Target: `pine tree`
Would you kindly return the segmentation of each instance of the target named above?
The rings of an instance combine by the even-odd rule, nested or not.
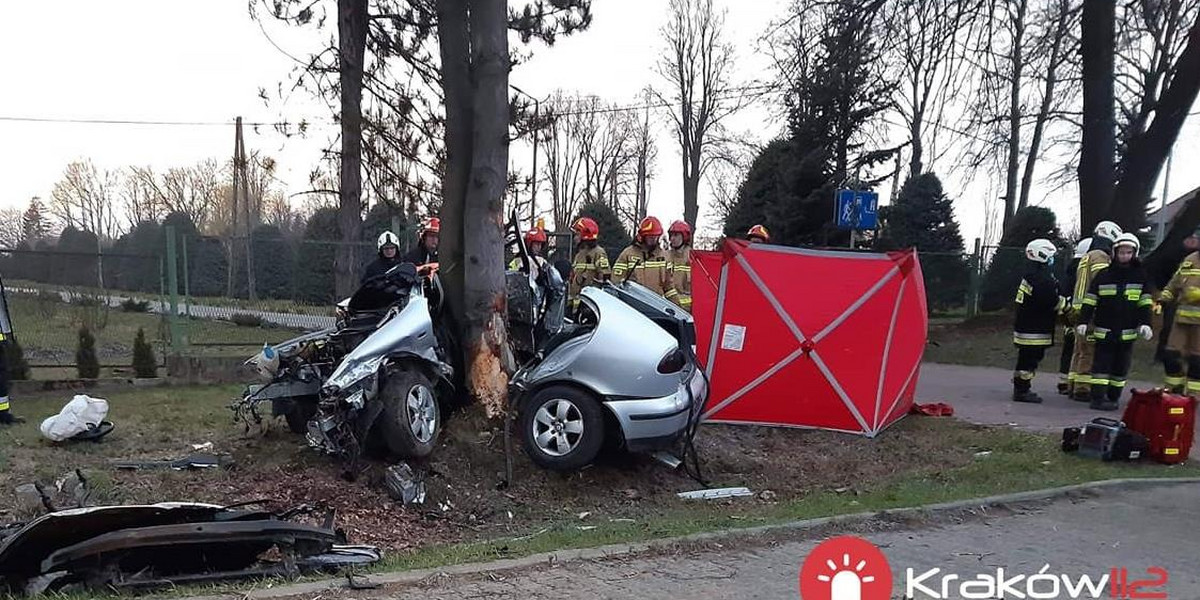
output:
[[[575,219],[583,217],[589,217],[596,221],[599,228],[599,245],[605,249],[611,261],[614,261],[623,250],[632,243],[632,238],[613,209],[602,202],[590,202],[581,207]]]
[[[945,194],[939,178],[930,172],[909,179],[904,185],[894,203],[879,212],[884,225],[875,248],[883,250],[893,250],[914,247],[920,252],[929,309],[936,310],[962,305],[969,282],[969,268],[964,256],[963,240],[957,223],[954,219],[952,201]]]
[[[95,348],[95,339],[86,326],[79,329],[78,336],[78,346],[76,354],[76,361],[78,376],[82,379],[95,379],[99,377],[100,371],[100,367]]]
[[[49,222],[45,214],[45,209],[40,200],[40,198],[35,196],[31,200],[29,205],[22,218],[22,240],[32,245],[47,236],[49,232]]]
[[[136,377],[141,378],[152,378],[157,376],[157,360],[151,346],[146,340],[144,330],[140,327],[134,340],[133,351],[133,359],[132,364]]]
[[[792,9],[795,22],[819,22],[820,37],[797,31],[788,41],[796,46],[777,50],[797,56],[787,95],[789,124],[788,136],[767,146],[755,161],[739,191],[737,202],[726,220],[725,235],[743,238],[751,225],[763,224],[770,230],[772,243],[787,245],[845,245],[849,234],[833,227],[833,204],[836,188],[844,183],[868,190],[875,182],[865,179],[871,167],[891,158],[895,149],[874,150],[863,147],[867,128],[889,108],[892,84],[882,77],[880,54],[874,31],[881,3],[832,3],[796,2]]]
[[[1043,238],[1052,241],[1062,247],[1065,243],[1057,225],[1055,213],[1043,207],[1027,207],[1017,211],[1011,220],[992,259],[987,271],[981,303],[982,309],[986,311],[998,310],[1010,306],[1017,287],[1025,271],[1024,246],[1034,239]]]

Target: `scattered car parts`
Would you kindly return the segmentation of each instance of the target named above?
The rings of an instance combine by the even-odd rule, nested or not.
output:
[[[381,557],[374,547],[345,545],[344,535],[333,527],[333,513],[326,513],[322,523],[314,524],[289,520],[298,515],[315,513],[306,506],[282,512],[231,508],[197,503],[97,507],[54,512],[34,520],[3,538],[0,548],[0,592],[31,594],[83,590],[142,589],[194,583],[273,576],[294,576],[307,571],[329,571],[373,563]]]

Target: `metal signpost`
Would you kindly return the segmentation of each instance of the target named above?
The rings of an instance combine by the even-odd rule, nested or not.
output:
[[[843,189],[836,192],[835,201],[835,213],[836,224],[839,229],[845,229],[850,231],[850,248],[854,248],[856,235],[858,231],[874,229],[878,226],[878,194],[870,191],[859,191],[848,189]]]

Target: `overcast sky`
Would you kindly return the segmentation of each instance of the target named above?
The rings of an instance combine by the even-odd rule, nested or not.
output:
[[[6,121],[4,117],[156,121],[223,122],[239,115],[252,122],[274,122],[281,114],[278,107],[266,107],[257,96],[260,87],[272,88],[288,78],[294,62],[269,42],[258,24],[249,17],[246,0],[123,0],[116,2],[61,0],[54,2],[3,2],[0,14],[0,207],[26,205],[32,195],[47,197],[68,161],[89,157],[101,168],[147,165],[162,169],[230,155],[233,144],[233,127],[206,125],[127,125]],[[652,69],[662,46],[659,30],[666,17],[667,0],[594,0],[594,23],[589,30],[559,41],[553,48],[531,45],[534,57],[514,70],[511,82],[534,96],[545,97],[556,89],[594,94],[609,102],[632,106],[645,86],[659,83]],[[310,140],[285,139],[266,128],[247,131],[247,147],[278,158],[281,178],[293,192],[308,188],[308,177],[335,128],[324,111],[301,98],[289,101],[281,113],[294,122],[306,118],[315,122]],[[715,0],[718,6],[728,9],[727,28],[737,48],[739,81],[768,79],[767,60],[757,52],[757,39],[786,3],[781,0]],[[666,113],[651,114],[659,126],[659,160],[651,191],[651,212],[668,221],[682,216],[681,168]],[[982,197],[1002,194],[1002,184],[989,185],[983,176],[965,188],[960,176],[945,178],[967,241],[983,232]],[[1171,187],[1172,198],[1200,185],[1200,119],[1191,117],[1177,145]],[[771,118],[770,106],[758,106],[740,115],[729,125],[762,143],[783,132],[783,124]],[[267,32],[281,49],[303,58],[313,46],[313,37],[285,25],[272,25]],[[1030,197],[1056,210],[1068,226],[1077,221],[1074,186],[1050,197],[1036,188]],[[528,169],[529,145],[519,142],[510,149],[514,165]]]

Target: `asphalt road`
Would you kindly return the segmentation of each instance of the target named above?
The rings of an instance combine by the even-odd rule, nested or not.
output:
[[[916,577],[936,567],[943,571],[920,582],[938,594],[931,596],[914,587],[915,598],[964,597],[954,581],[941,596],[941,577],[950,572],[967,581],[1003,568],[1007,580],[1019,575],[1035,575],[1047,564],[1046,573],[1058,576],[1059,598],[1082,597],[1066,593],[1062,577],[1076,585],[1083,574],[1097,580],[1118,565],[1128,568],[1128,581],[1146,578],[1147,567],[1162,567],[1168,575],[1165,587],[1142,589],[1146,592],[1166,591],[1170,599],[1200,599],[1200,543],[1196,538],[1196,525],[1200,520],[1200,484],[1111,492],[1083,499],[1063,500],[945,524],[861,534],[882,549],[894,575],[893,598],[906,598],[906,569],[912,568]],[[427,600],[480,598],[534,600],[568,598],[625,599],[799,599],[798,571],[803,560],[813,549],[817,540],[777,539],[704,548],[693,551],[551,565],[520,571],[426,578],[423,582],[370,597]],[[1038,594],[1053,591],[1045,578],[1033,588]],[[364,591],[322,597],[364,598]],[[1026,593],[1023,579],[1012,585]],[[1113,597],[1106,586],[1099,597]]]

